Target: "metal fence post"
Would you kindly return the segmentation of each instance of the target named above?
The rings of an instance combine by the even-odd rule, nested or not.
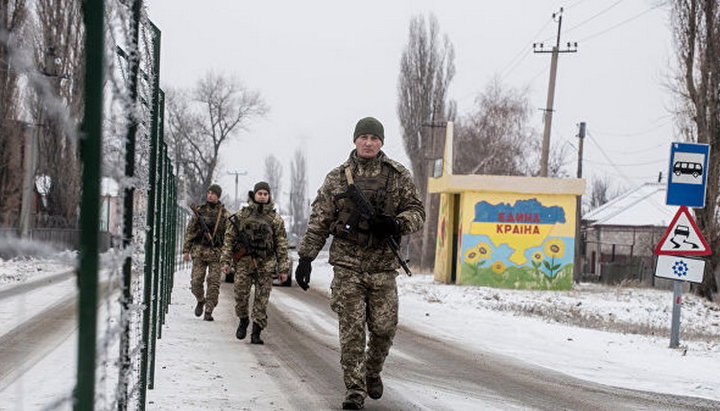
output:
[[[84,87],[84,117],[80,141],[80,151],[82,163],[82,192],[80,208],[80,253],[78,273],[78,285],[79,289],[77,383],[73,394],[74,400],[74,410],[94,410],[95,382],[98,285],[98,229],[99,219],[102,134],[104,53],[104,0],[87,0],[83,12],[85,28],[85,49],[86,57]]]
[[[143,330],[143,340],[140,379],[140,388],[139,408],[144,411],[146,407],[146,392],[148,388],[148,362],[150,339],[150,321],[152,298],[153,255],[156,251],[154,238],[157,234],[155,220],[158,137],[159,84],[161,32],[153,23],[149,22],[153,35],[153,62],[151,131],[150,142],[149,173],[149,187],[147,201],[147,232],[145,246],[144,295]]]

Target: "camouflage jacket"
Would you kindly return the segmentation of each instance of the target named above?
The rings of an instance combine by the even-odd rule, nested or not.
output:
[[[421,230],[425,217],[425,211],[416,186],[410,173],[403,165],[390,159],[381,151],[375,159],[368,160],[357,157],[354,149],[346,162],[331,171],[326,177],[313,202],[307,230],[298,249],[298,256],[303,257],[315,258],[324,245],[332,225],[338,217],[339,207],[335,196],[346,191],[348,184],[344,169],[348,166],[354,176],[378,176],[382,171],[383,164],[389,165],[392,171],[386,188],[388,194],[389,208],[395,210],[394,215],[400,223],[401,236]],[[334,236],[330,250],[330,264],[358,271],[371,273],[394,270],[400,267],[399,263],[389,247],[382,241],[373,246],[362,246]]]
[[[231,215],[220,201],[215,204],[207,202],[197,208],[200,215],[203,216],[206,223],[214,236],[214,247],[210,247],[207,240],[204,235],[202,227],[198,220],[194,212],[186,229],[183,246],[183,253],[190,253],[194,247],[213,248],[218,249],[222,246],[224,233],[226,229],[227,218]],[[219,221],[217,218],[219,212],[220,214]]]
[[[262,206],[249,199],[249,205],[243,208],[233,215],[227,225],[225,233],[225,239],[221,254],[221,264],[226,265],[232,265],[232,256],[238,241],[239,233],[238,228],[243,230],[243,220],[248,218],[250,213],[262,216],[267,219],[272,228],[272,237],[273,249],[269,254],[264,257],[252,257],[263,272],[269,272],[288,273],[290,266],[288,250],[288,241],[283,218],[276,212],[273,200]],[[245,264],[251,264],[250,255],[240,259],[238,263]]]

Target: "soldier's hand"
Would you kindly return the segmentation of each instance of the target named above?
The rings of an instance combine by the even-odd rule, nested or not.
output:
[[[183,257],[182,255],[183,261],[189,261],[190,259],[190,254],[188,253],[183,253]]]
[[[285,283],[286,282],[288,278],[288,274],[286,273],[280,273],[279,275],[278,273],[279,280],[281,283]]]
[[[400,226],[396,218],[394,217],[383,215],[378,215],[372,217],[368,222],[370,230],[376,237],[381,238],[386,238],[391,236],[395,236],[400,234]]]
[[[311,266],[312,258],[306,257],[300,257],[298,265],[295,272],[295,278],[297,283],[302,289],[306,291],[309,287],[310,275],[312,268]]]
[[[230,266],[226,264],[221,267],[221,271],[225,274],[228,274],[230,271]]]

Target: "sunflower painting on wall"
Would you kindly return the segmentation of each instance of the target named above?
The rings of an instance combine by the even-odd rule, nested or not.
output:
[[[568,251],[574,248],[574,202],[564,203],[553,197],[543,198],[536,197],[523,199],[488,201],[486,196],[483,201],[475,201],[475,214],[469,216],[472,220],[464,220],[460,227],[466,227],[462,236],[460,283],[505,288],[534,289],[570,289],[572,284],[573,253]]]

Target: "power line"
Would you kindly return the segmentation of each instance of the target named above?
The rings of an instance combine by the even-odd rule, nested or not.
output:
[[[629,184],[631,188],[640,186],[638,184],[634,184],[628,177],[627,174],[622,172],[618,167],[610,158],[599,144],[588,130],[587,134],[603,155],[608,161],[611,166],[616,170],[618,176],[624,180]],[[649,203],[650,205],[658,210],[664,210],[663,206],[651,199]]]
[[[588,129],[587,135],[590,139],[597,147],[601,153],[612,167],[617,171],[618,175],[622,178],[628,183],[632,185],[632,183],[627,177],[614,163],[607,154],[602,147],[594,138]]]
[[[619,154],[620,155],[632,155],[640,153],[645,153],[654,149],[662,147],[667,147],[669,143],[661,143],[656,145],[632,151],[624,150],[626,149],[620,150],[608,150],[608,151]]]
[[[528,55],[526,45],[523,45],[519,51],[501,71],[500,74],[501,79],[505,77],[511,73]],[[553,20],[552,18],[548,18],[539,30],[532,36],[530,41],[527,42],[528,44],[542,32]],[[514,64],[513,63],[517,58],[522,56],[522,58]],[[506,70],[507,74],[503,74]]]
[[[588,40],[606,33],[631,21],[632,21],[664,5],[663,3],[658,3],[657,5],[650,8],[644,11],[618,23],[606,29],[596,33],[590,35],[580,40],[582,42],[586,41]]]
[[[566,29],[566,33],[567,33],[595,19],[616,6],[624,0],[619,0],[614,3],[585,20],[573,26],[567,30]]]
[[[597,165],[608,165],[620,167],[629,167],[647,165],[655,164],[663,162],[667,161],[665,160],[667,159],[660,159],[647,162],[637,163],[639,162],[622,164],[614,163],[604,163],[599,161],[587,159],[584,160],[588,162]]]
[[[652,127],[642,131],[626,133],[615,133],[603,131],[599,132],[604,135],[623,137],[629,137],[633,136],[644,135],[661,128],[666,126],[671,123],[671,118],[665,121]]]
[[[569,5],[565,7],[567,11],[581,4],[587,0],[578,0],[576,3],[572,4]]]

